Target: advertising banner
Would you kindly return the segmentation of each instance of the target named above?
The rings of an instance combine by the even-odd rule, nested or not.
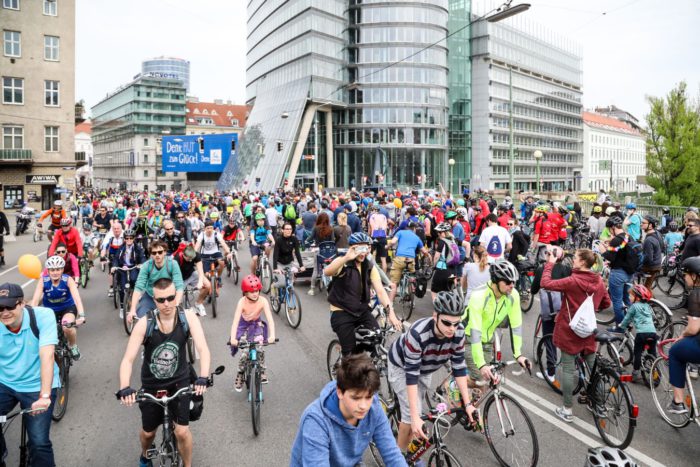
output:
[[[222,172],[231,157],[236,157],[238,145],[238,135],[234,133],[228,134],[196,135],[165,136],[162,139],[162,171],[167,172]]]

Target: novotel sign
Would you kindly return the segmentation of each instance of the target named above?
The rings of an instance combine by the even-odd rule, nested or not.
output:
[[[236,157],[238,142],[238,134],[232,134],[165,136],[162,141],[162,166],[164,172],[222,172],[231,157]]]

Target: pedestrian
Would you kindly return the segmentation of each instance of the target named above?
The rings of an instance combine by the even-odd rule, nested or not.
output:
[[[4,247],[4,237],[2,234],[3,229],[5,231],[5,235],[10,235],[10,229],[8,220],[4,212],[0,211],[0,267],[5,266]]]

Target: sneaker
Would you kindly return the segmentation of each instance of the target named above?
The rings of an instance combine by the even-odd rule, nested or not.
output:
[[[558,407],[555,409],[555,413],[559,418],[568,423],[572,423],[573,421],[573,415],[571,410],[564,407]]]
[[[577,401],[579,404],[586,405],[588,404],[589,400],[587,395],[582,393],[577,397]]]
[[[81,356],[80,350],[79,349],[77,345],[76,345],[70,348],[72,358],[76,361],[80,360]]]
[[[120,306],[119,313],[119,319],[122,320],[124,319],[124,309],[121,307]]]
[[[667,408],[670,413],[679,414],[686,414],[689,412],[688,411],[683,402],[679,403],[677,403],[673,400],[672,399]]]
[[[114,295],[114,291],[113,287],[110,287],[108,293],[108,297],[113,297]]]
[[[142,456],[144,455],[141,455],[139,461],[139,467],[153,467],[153,464],[151,459],[147,459]]]
[[[536,374],[537,378],[544,380],[546,380],[545,379],[551,383],[554,383],[555,379],[555,376],[551,376],[548,374],[542,374],[542,372],[538,371]]]
[[[690,378],[694,379],[698,379],[698,367],[694,365],[690,365],[688,369],[688,371]]]
[[[312,296],[316,295],[317,292],[316,292],[315,288],[311,288],[307,293],[308,295]]]
[[[632,372],[632,382],[635,383],[642,383],[643,381],[643,379],[639,370],[636,370]]]
[[[207,315],[206,311],[203,304],[200,303],[195,305],[196,312],[199,316],[203,317]]]
[[[234,384],[234,390],[237,392],[242,392],[242,389],[244,381],[244,373],[239,371],[237,374]]]
[[[267,375],[266,371],[262,371],[261,374],[261,384],[268,384],[269,381]]]

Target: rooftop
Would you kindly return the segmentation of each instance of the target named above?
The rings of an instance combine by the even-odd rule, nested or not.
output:
[[[226,104],[218,100],[214,102],[201,102],[195,99],[189,99],[186,103],[186,124],[190,126],[200,125],[201,118],[208,118],[212,120],[212,126],[227,127],[245,127],[246,122],[250,111],[250,107],[246,105],[240,105],[232,104],[228,100]],[[232,120],[238,120],[238,125],[233,125]]]
[[[75,134],[82,133],[84,133],[91,134],[92,130],[92,123],[88,120],[85,121],[75,126]]]
[[[582,114],[582,118],[584,123],[589,126],[622,133],[639,136],[641,133],[630,125],[622,121],[615,118],[591,112],[584,111]]]

